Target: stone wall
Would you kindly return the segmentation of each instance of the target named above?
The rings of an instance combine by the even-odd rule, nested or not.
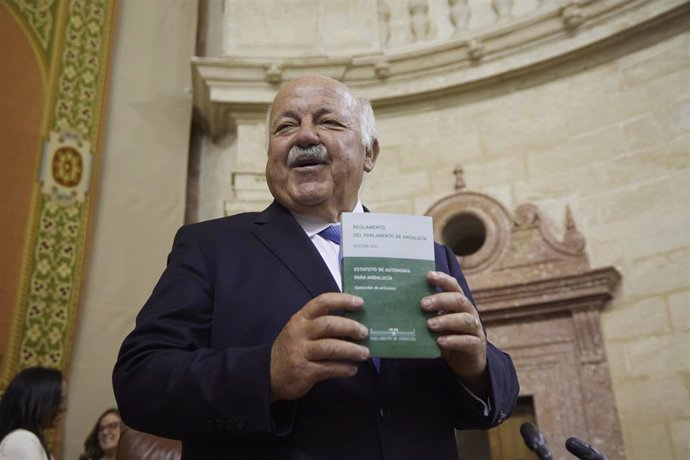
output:
[[[519,78],[447,100],[412,107],[405,113],[379,113],[378,122],[382,152],[371,180],[366,183],[363,200],[374,210],[423,214],[435,200],[453,192],[453,166],[462,163],[469,189],[492,195],[510,209],[529,201],[548,211],[556,227],[563,228],[565,205],[571,205],[578,227],[586,237],[592,266],[616,265],[623,275],[622,288],[602,317],[606,345],[627,455],[630,459],[690,457],[690,398],[688,393],[690,364],[686,351],[690,343],[690,127],[690,33],[677,29],[652,32],[585,61],[578,61],[528,77]]]
[[[595,45],[570,52],[567,59],[497,78],[451,93],[415,99],[405,103],[375,105],[382,149],[376,169],[365,183],[362,200],[375,211],[423,214],[435,202],[454,191],[454,167],[462,164],[468,189],[491,195],[511,210],[523,203],[534,203],[550,217],[557,232],[562,232],[566,205],[570,205],[579,230],[585,235],[592,268],[615,265],[623,276],[621,288],[602,316],[605,345],[628,459],[690,458],[690,361],[686,357],[690,325],[690,114],[690,18],[686,8],[675,18],[650,24],[623,39],[614,35]],[[202,175],[215,186],[200,185],[199,216],[214,217],[224,199],[226,213],[264,206],[270,199],[262,179],[264,122],[256,112],[234,114],[235,131],[214,143],[207,136],[199,150]],[[266,92],[254,84],[239,100],[266,103]],[[390,81],[383,81],[374,89],[378,98],[385,100]],[[431,1],[429,15],[446,7],[443,2]],[[204,168],[204,164],[223,165],[220,176]],[[273,56],[285,56],[290,38],[285,40]],[[629,2],[644,9],[661,5],[655,2]],[[510,63],[510,56],[492,63],[496,68]],[[226,36],[223,46],[227,54],[234,49]],[[475,62],[466,72],[478,72],[482,66]],[[439,70],[433,77],[442,82],[445,75]],[[615,19],[625,25],[625,11]],[[277,74],[266,71],[268,82]],[[257,34],[266,34],[266,28],[256,28]]]

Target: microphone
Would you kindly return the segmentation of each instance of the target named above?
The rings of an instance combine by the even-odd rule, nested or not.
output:
[[[606,460],[606,457],[598,450],[589,444],[575,437],[569,437],[566,441],[565,445],[568,451],[579,459],[582,460]]]
[[[520,425],[520,432],[527,447],[536,453],[540,460],[552,460],[552,455],[547,446],[546,440],[543,435],[533,423],[529,422],[526,422]]]

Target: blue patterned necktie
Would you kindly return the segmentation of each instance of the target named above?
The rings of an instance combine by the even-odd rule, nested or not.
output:
[[[318,235],[340,246],[341,244],[341,228],[339,224],[335,224],[330,226],[318,233]],[[371,357],[372,362],[376,369],[377,373],[380,373],[380,359],[377,357]],[[339,253],[339,259],[341,263],[339,265],[342,272],[342,248],[340,248]]]
[[[317,234],[320,236],[340,246],[341,242],[341,228],[339,224],[335,224],[326,228]]]

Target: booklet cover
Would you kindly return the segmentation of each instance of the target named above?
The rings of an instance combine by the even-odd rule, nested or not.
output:
[[[364,298],[364,309],[358,312],[347,312],[346,315],[369,327],[369,336],[364,343],[370,350],[372,356],[381,357],[416,358],[440,357],[440,351],[435,341],[435,335],[426,327],[426,321],[431,315],[421,311],[420,302],[423,297],[436,292],[426,279],[427,272],[435,269],[432,218],[425,216],[372,213],[343,213],[341,218],[342,232],[342,263],[343,291]]]

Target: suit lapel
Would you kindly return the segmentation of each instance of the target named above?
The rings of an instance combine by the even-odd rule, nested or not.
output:
[[[318,251],[311,242],[302,228],[285,208],[275,201],[257,216],[254,227],[251,231],[293,274],[296,278],[310,293],[314,297],[326,292],[340,292],[328,269]],[[367,362],[367,366],[376,376],[378,374],[370,358]],[[384,364],[382,359],[382,371],[387,368],[388,364]],[[365,207],[365,212],[370,212]]]
[[[318,252],[301,227],[287,210],[275,201],[269,207],[258,215],[252,232],[287,268],[314,297],[326,292],[339,292],[338,287],[329,270]]]

